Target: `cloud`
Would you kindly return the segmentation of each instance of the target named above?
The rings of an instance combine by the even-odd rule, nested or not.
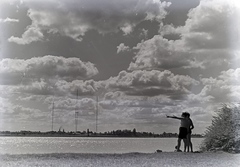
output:
[[[8,18],[4,19],[1,19],[0,17],[0,23],[14,22],[19,22],[19,20],[18,19],[14,19],[6,17]]]
[[[233,62],[234,55],[234,51],[239,50],[238,42],[239,44],[239,30],[240,24],[236,20],[240,15],[239,10],[240,6],[232,2],[220,0],[214,0],[208,1],[202,0],[198,6],[190,10],[188,14],[188,18],[186,21],[184,26],[176,27],[172,25],[164,25],[160,23],[159,35],[154,36],[153,38],[139,43],[135,48],[137,51],[134,61],[129,65],[129,70],[160,68],[166,69],[177,68],[196,68],[207,69],[213,67],[218,67],[223,70]],[[180,38],[176,40],[168,40],[162,37],[167,34],[177,34]]]
[[[22,59],[13,59],[5,58],[0,61],[0,89],[9,94],[18,94],[25,93],[33,95],[48,95],[67,96],[71,96],[75,95],[77,90],[79,91],[79,95],[93,95],[96,91],[102,87],[101,82],[96,82],[90,79],[94,76],[98,74],[98,71],[94,64],[87,62],[83,62],[78,58],[67,58],[49,55],[41,57],[36,57],[29,59],[24,60]],[[7,96],[4,93],[3,96]]]
[[[27,95],[23,96],[20,96],[15,99],[18,101],[24,102],[37,101],[42,101],[47,97],[45,97],[41,95],[30,95],[26,96]]]
[[[142,21],[147,20],[155,20],[160,22],[165,17],[167,13],[165,9],[172,3],[163,2],[152,0],[144,1],[146,0],[130,0],[132,1],[125,0],[121,1],[115,0],[110,2],[107,0],[97,1],[99,0],[87,1],[81,1],[77,2],[72,0],[68,1],[62,0],[41,1],[23,0],[24,4],[29,8],[28,15],[32,21],[32,23],[27,29],[23,35],[22,38],[12,37],[10,41],[15,42],[19,44],[27,44],[41,39],[40,32],[46,30],[50,33],[58,33],[64,36],[67,36],[76,40],[77,41],[81,41],[86,32],[93,29],[97,31],[102,34],[114,32],[123,31],[124,35],[131,33],[136,25]],[[32,31],[33,27],[38,30],[30,36],[32,40],[27,40],[28,34]]]
[[[240,69],[238,68],[236,69],[230,69],[226,71],[222,71],[220,75],[216,78],[211,77],[207,78],[202,78],[201,81],[203,83],[204,87],[201,92],[203,94],[207,96],[212,96],[215,102],[222,103],[234,103],[239,102],[240,98],[240,85],[239,87],[240,81]]]
[[[11,105],[10,101],[6,98],[0,97],[0,103],[1,107],[0,110],[0,114],[2,114],[6,112],[11,112],[12,114],[13,110],[11,108],[12,105]]]
[[[78,90],[79,96],[81,96],[94,95],[99,89],[103,89],[104,87],[101,83],[101,81],[87,80],[86,81],[80,80],[75,80],[71,82],[68,82],[64,80],[58,80],[55,84],[55,88],[56,88],[55,92],[57,92],[62,95],[66,95],[70,96],[74,95],[75,97]]]
[[[0,71],[1,81],[0,79],[1,84],[19,84],[23,81],[27,81],[30,79],[33,81],[39,81],[40,78],[47,79],[63,79],[68,80],[85,79],[90,78],[98,73],[97,68],[92,63],[88,62],[83,62],[78,58],[67,58],[56,56],[49,55],[41,57],[36,57],[29,59],[24,60],[22,59],[11,59],[7,58],[0,61]]]
[[[23,121],[29,121],[31,119],[38,119],[38,120],[42,118],[43,116],[44,118],[44,114],[41,110],[32,108],[26,107],[19,105],[14,105],[13,107],[14,113],[11,113],[15,116],[13,117],[17,117],[18,120]]]
[[[29,44],[33,42],[40,41],[42,40],[44,36],[42,32],[41,32],[39,28],[35,27],[29,27],[22,35],[22,37],[17,37],[11,36],[8,40],[9,42],[13,42],[21,45]]]
[[[144,36],[142,37],[146,38],[148,37],[148,30],[144,29],[142,29],[142,33],[141,31],[140,36]]]
[[[129,51],[130,50],[129,46],[125,46],[125,45],[126,44],[122,43],[118,46],[117,47],[117,53],[124,52],[125,51]]]
[[[183,67],[185,68],[196,67],[194,68],[202,67],[201,63],[197,62],[195,58],[190,54],[188,48],[184,47],[181,42],[182,41],[175,41],[166,39],[159,35],[155,35],[152,39],[147,40],[140,43],[135,47],[133,49],[139,50],[138,51],[135,57],[135,61],[130,64],[128,69],[130,70],[147,69],[167,69]]]
[[[197,106],[201,105],[200,106],[212,103],[214,103],[214,97],[210,95],[207,95],[203,90],[198,94],[189,94],[187,100],[188,103],[192,105],[190,106],[194,105]]]
[[[49,98],[46,98],[44,103],[50,104],[50,110],[52,107],[52,103],[54,100],[54,108],[58,110],[59,109],[71,112],[72,111],[78,111],[82,110],[95,111],[96,107],[96,100],[95,100],[91,98],[83,98],[79,99],[75,98],[61,97],[54,97],[54,99],[51,97],[47,97]]]
[[[94,96],[97,92],[105,94],[103,99],[108,100],[114,99],[116,100],[124,98],[130,100],[136,99],[141,100],[143,96],[153,96],[164,95],[173,99],[187,98],[186,94],[191,94],[191,87],[200,83],[192,78],[188,76],[180,75],[175,75],[169,71],[160,71],[154,70],[152,71],[140,70],[137,71],[129,72],[124,71],[120,72],[118,76],[109,78],[109,79],[103,81],[85,80],[78,80],[68,81],[61,79],[55,80],[51,80],[43,79],[40,81],[31,82],[28,86],[23,86],[19,88],[19,90],[30,93],[35,94],[53,94],[61,96],[66,96],[71,97],[76,96],[76,93],[78,90],[79,96]],[[124,96],[129,95],[129,98]]]
[[[42,112],[38,109],[33,108],[25,107],[21,105],[12,103],[9,99],[0,97],[0,103],[1,107],[0,111],[0,115],[7,119],[16,119],[25,121],[30,119],[28,118],[40,118],[42,114],[41,114]]]
[[[130,34],[133,30],[134,25],[128,24],[126,23],[122,28],[121,26],[121,30],[125,33],[123,34],[126,35]]]
[[[239,22],[234,19],[240,16],[239,10],[240,6],[233,3],[227,1],[217,0],[211,1],[201,1],[199,6],[191,10],[188,15],[188,18],[184,27],[182,27],[183,31],[182,37],[186,43],[186,45],[191,47],[191,49],[230,49],[238,47],[237,43],[239,42],[239,38],[235,35],[240,33],[237,27],[240,26]]]
[[[106,81],[107,84],[107,88],[109,88],[117,90],[124,92],[128,95],[143,96],[155,96],[161,94],[165,94],[172,97],[173,98],[178,98],[185,94],[190,93],[189,89],[192,85],[196,85],[200,83],[199,82],[192,78],[188,76],[180,75],[175,75],[169,71],[168,70],[162,71],[153,70],[151,71],[142,70],[138,70],[127,73],[129,72],[123,71],[121,71],[118,76],[110,78],[110,79]]]
[[[209,50],[222,49],[220,50],[227,49],[234,49],[239,48],[237,44],[239,41],[238,37],[239,31],[237,27],[240,26],[239,22],[234,19],[240,16],[240,11],[239,13],[240,6],[238,2],[234,0],[230,2],[221,0],[209,0],[211,1],[202,0],[199,5],[195,8],[191,9],[188,14],[188,18],[186,21],[184,26],[175,27],[172,25],[163,25],[161,22],[160,31],[159,31],[162,35],[169,34],[177,34],[181,35],[181,39],[186,47],[188,47],[193,50]]]
[[[42,78],[38,79],[34,79],[36,80],[30,79],[23,79],[22,83],[21,84],[19,83],[15,85],[0,85],[0,90],[5,92],[0,96],[6,96],[11,94],[13,96],[17,95],[20,96],[21,94],[29,96],[34,95],[41,96],[37,98],[40,99],[42,95],[43,97],[50,96],[64,96],[68,97],[73,98],[76,96],[78,90],[79,97],[80,96],[93,96],[100,91],[100,92],[105,90],[105,85],[102,81],[86,80],[87,81],[80,80],[76,80],[68,82],[68,81],[60,79],[56,79],[52,78],[52,79],[47,78],[45,79]],[[32,98],[20,98],[23,99],[29,100]]]

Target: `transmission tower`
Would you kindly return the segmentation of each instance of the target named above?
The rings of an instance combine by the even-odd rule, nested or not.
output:
[[[52,131],[53,133],[53,129],[54,117],[54,99],[53,97],[52,110],[52,116],[51,114],[52,122]]]
[[[78,102],[78,88],[77,91],[77,97],[76,101],[75,114],[75,131],[77,134],[78,120],[78,113],[77,109],[79,108],[77,108]]]
[[[96,100],[96,104],[97,102],[96,107],[96,134],[98,131],[98,100],[99,100],[97,95]]]

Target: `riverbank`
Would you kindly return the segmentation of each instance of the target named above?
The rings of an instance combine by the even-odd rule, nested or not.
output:
[[[159,153],[136,153],[114,154],[74,154],[70,153],[58,154],[38,154],[6,155],[0,155],[0,166],[9,167],[32,167],[36,166],[41,167],[79,167],[117,167],[129,167],[127,166],[136,167],[143,167],[141,166],[150,167],[157,167],[161,166],[174,167],[176,166],[181,167],[203,167],[207,166],[218,167],[225,167],[227,166],[236,167],[240,166],[240,154],[232,154],[221,152],[214,152],[194,153],[172,152],[163,152]]]

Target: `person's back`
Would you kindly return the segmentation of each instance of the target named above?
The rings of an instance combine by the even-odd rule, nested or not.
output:
[[[183,127],[189,129],[190,123],[190,122],[189,118],[185,117],[184,116],[181,120],[180,128],[181,127]]]

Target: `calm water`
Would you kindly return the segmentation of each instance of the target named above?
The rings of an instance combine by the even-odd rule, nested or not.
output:
[[[177,138],[96,138],[68,137],[0,137],[0,154],[33,154],[56,153],[123,153],[136,152],[151,153],[156,151],[154,150],[160,149],[164,151],[173,151],[177,141]],[[201,138],[193,138],[192,140],[195,150],[198,150],[199,145],[203,139]]]

